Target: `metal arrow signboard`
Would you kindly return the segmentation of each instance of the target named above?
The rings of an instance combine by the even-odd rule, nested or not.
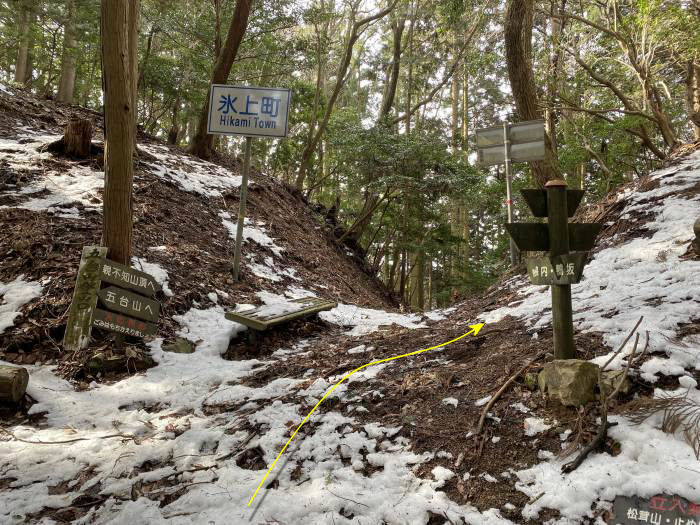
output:
[[[542,160],[545,156],[545,133],[543,120],[534,120],[512,124],[504,121],[503,126],[480,129],[476,130],[477,153],[478,163],[483,166],[505,164],[506,188],[506,200],[508,219],[508,225],[513,223],[513,203],[512,196],[511,163]],[[515,266],[517,262],[515,244],[511,238],[509,250],[510,252],[511,266]]]

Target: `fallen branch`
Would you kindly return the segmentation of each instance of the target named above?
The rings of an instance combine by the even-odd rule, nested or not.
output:
[[[609,423],[606,419],[600,425],[595,438],[590,442],[572,462],[565,464],[562,468],[562,473],[569,473],[578,468],[591,452],[600,448],[604,442],[608,429],[618,424],[617,422]]]
[[[91,438],[76,438],[68,440],[58,441],[32,441],[19,438],[10,431],[1,426],[0,427],[0,432],[8,435],[15,440],[24,443],[30,444],[45,445],[68,444],[80,441],[89,441],[95,439],[100,439],[121,438],[134,440],[133,436],[125,434],[113,434]]]
[[[639,341],[639,334],[637,333],[632,351],[629,357],[622,376],[612,390],[610,394],[607,393],[601,376],[607,367],[622,351],[631,338],[637,330],[643,319],[643,315],[638,321],[616,352],[610,357],[603,367],[598,368],[598,382],[600,390],[601,404],[601,421],[595,438],[581,452],[573,461],[562,466],[561,471],[564,473],[571,473],[582,464],[582,463],[591,452],[600,448],[604,443],[608,429],[618,424],[617,422],[609,423],[608,418],[609,403],[618,393],[622,385],[627,378],[630,369],[635,360],[636,353]],[[642,354],[647,351],[649,339],[647,331],[647,337],[645,347]]]
[[[493,405],[499,398],[511,383],[538,360],[544,356],[544,352],[537,355],[533,358],[524,366],[507,380],[493,396],[486,405],[483,410],[478,424],[474,434],[474,436],[478,436],[481,434],[485,420],[489,411]]]

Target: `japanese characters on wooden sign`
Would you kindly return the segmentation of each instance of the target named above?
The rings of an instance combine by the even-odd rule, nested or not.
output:
[[[585,254],[568,254],[554,257],[535,257],[526,259],[526,263],[528,274],[532,283],[538,285],[565,284],[574,284],[579,282],[581,277],[586,260]]]
[[[99,290],[98,295],[101,303],[111,310],[144,320],[151,321],[157,321],[159,313],[160,305],[156,300],[149,299],[137,294],[112,286]]]
[[[107,249],[103,247],[84,247],[64,338],[64,347],[68,350],[79,350],[87,346],[93,325],[94,326],[130,336],[143,337],[157,334],[157,325],[149,321],[157,321],[160,310],[160,303],[150,298],[161,290],[158,282],[149,274],[106,259]],[[100,290],[102,281],[115,285]],[[98,297],[107,310],[97,308]]]
[[[609,522],[616,525],[634,525],[646,523],[656,525],[700,525],[700,503],[694,503],[678,496],[673,496],[662,494],[646,499],[635,497],[618,496],[614,501],[613,510],[613,519]]]
[[[147,296],[152,296],[160,290],[160,286],[153,277],[145,273],[124,265],[105,259],[104,263],[101,270],[101,280],[108,283],[132,290]]]
[[[98,327],[126,335],[140,337],[144,337],[148,335],[155,335],[157,332],[157,325],[141,320],[132,318],[115,312],[111,312],[96,308],[94,314],[93,321],[93,325]]]

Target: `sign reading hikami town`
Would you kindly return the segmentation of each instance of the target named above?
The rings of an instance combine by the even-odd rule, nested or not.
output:
[[[278,88],[244,87],[215,84],[211,86],[208,122],[208,133],[251,136],[286,137],[288,129],[288,115],[291,97],[291,90]]]
[[[248,180],[250,168],[252,141],[253,137],[282,138],[287,136],[288,128],[288,116],[291,99],[291,90],[282,88],[247,87],[213,84],[210,93],[208,119],[208,134],[241,135],[245,136],[245,149],[240,190],[239,209],[232,271],[234,280],[238,281],[239,277],[243,226],[245,220]]]
[[[151,275],[106,259],[107,247],[86,246],[83,251],[63,342],[65,350],[80,350],[88,345],[92,327],[95,326],[125,335],[143,337],[157,334],[157,325],[148,321],[157,321],[160,310],[160,303],[150,298],[162,288]],[[102,281],[115,285],[100,290]],[[103,310],[97,307],[98,298],[107,310]]]

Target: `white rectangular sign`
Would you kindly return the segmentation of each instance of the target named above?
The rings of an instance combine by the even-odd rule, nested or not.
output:
[[[291,89],[273,88],[245,87],[215,84],[211,86],[208,125],[208,133],[215,134],[275,137],[286,137],[288,130],[288,115],[291,97]]]

